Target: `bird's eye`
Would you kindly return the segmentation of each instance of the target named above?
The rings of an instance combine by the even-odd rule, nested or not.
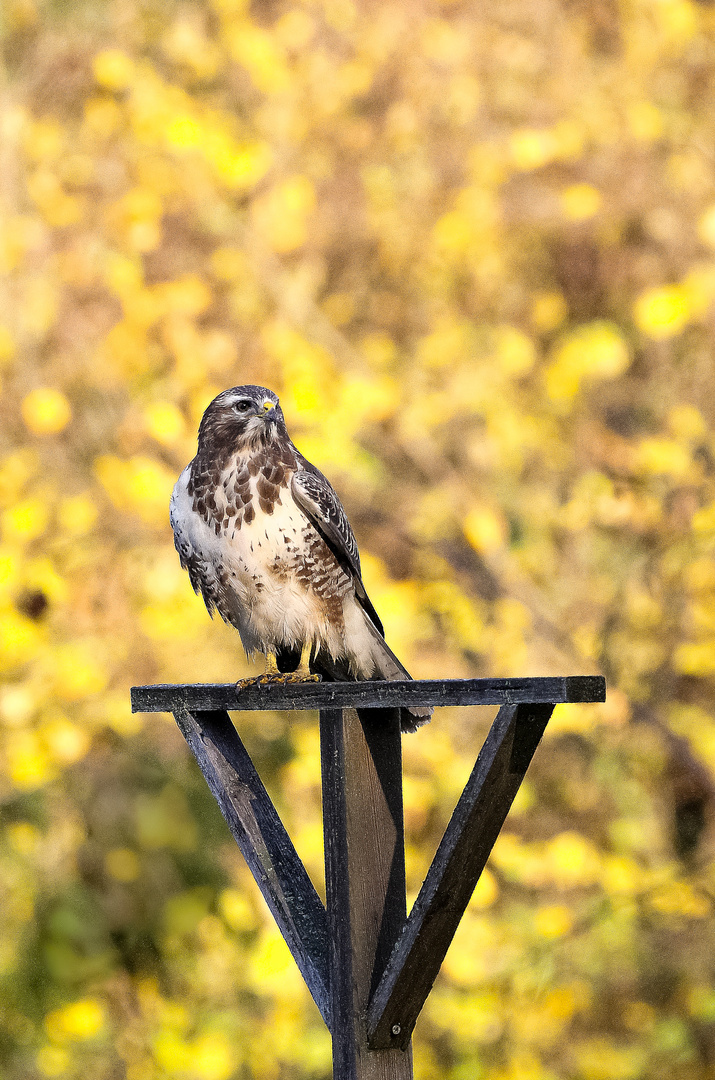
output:
[[[251,407],[251,402],[245,399],[239,401],[234,404],[234,409],[239,412],[244,413],[248,411]]]

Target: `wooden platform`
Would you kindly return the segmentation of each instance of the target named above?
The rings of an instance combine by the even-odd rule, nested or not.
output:
[[[337,708],[390,708],[406,706],[436,706],[497,705],[527,703],[581,703],[605,700],[605,680],[599,676],[573,676],[500,679],[426,680],[403,682],[332,682],[292,684],[270,683],[256,685],[237,691],[235,683],[170,685],[160,684],[131,688],[132,712],[174,711],[178,707],[194,710],[224,709],[228,711],[332,709]]]
[[[418,1016],[556,704],[605,701],[605,681],[599,676],[343,683],[256,684],[237,690],[235,684],[159,685],[131,689],[133,712],[173,712],[333,1037],[333,1080],[412,1080],[411,1034]],[[400,707],[409,706],[501,705],[410,914],[406,914],[401,759]],[[322,789],[327,904],[323,906],[227,712],[318,709],[320,716]],[[441,723],[438,711],[431,723]]]

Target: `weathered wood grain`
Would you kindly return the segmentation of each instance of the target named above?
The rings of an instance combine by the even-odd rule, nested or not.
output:
[[[330,1027],[330,1013],[328,983],[328,934],[326,912],[229,716],[224,710],[196,713],[176,708],[175,718],[284,937],[326,1023]]]
[[[368,1009],[368,1028],[370,1045],[376,1048],[407,1046],[418,1015],[431,988],[466,907],[553,710],[550,704],[503,706],[496,717],[413,907]]]
[[[331,943],[330,972],[334,1080],[412,1080],[411,1050],[391,1049],[372,1050],[368,1045],[365,1017],[369,999],[379,981],[406,917],[400,728],[399,710],[367,711],[359,715],[355,710],[325,710],[321,712],[321,750],[328,929]]]
[[[178,707],[190,711],[226,709],[232,711],[356,708],[391,708],[414,705],[419,706],[500,705],[526,703],[543,703],[592,702],[605,700],[605,680],[600,676],[566,676],[525,678],[336,683],[258,684],[237,691],[235,684],[154,685],[131,688],[132,712],[175,711]]]
[[[556,703],[605,700],[605,681],[596,675],[540,678],[344,683],[256,684],[237,690],[235,684],[165,685],[132,688],[132,711],[172,711],[333,1035],[334,1080],[412,1080],[410,1041],[413,1027]],[[501,705],[410,915],[405,917],[404,849],[399,708],[408,705]],[[320,710],[327,909],[323,907],[229,717],[227,710],[312,709]]]

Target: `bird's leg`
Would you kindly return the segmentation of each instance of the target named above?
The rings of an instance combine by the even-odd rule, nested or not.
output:
[[[268,650],[265,654],[266,663],[264,673],[255,680],[258,684],[262,685],[275,682],[281,683],[286,681],[286,675],[279,671],[276,652]]]
[[[321,675],[311,673],[309,665],[312,646],[312,641],[309,640],[302,645],[300,661],[297,668],[292,672],[286,674],[282,679],[287,682],[321,681]]]
[[[266,673],[258,678],[257,682],[261,684],[278,682],[279,683],[298,683],[306,681],[321,681],[321,676],[310,673],[309,662],[313,642],[309,641],[302,645],[299,665],[293,672],[281,673],[278,669],[275,654],[266,653]]]
[[[310,672],[309,664],[312,646],[312,642],[309,641],[302,646],[299,664],[295,671],[284,673],[279,671],[275,652],[267,651],[265,672],[256,678],[238,681],[237,686],[238,691],[249,685],[263,685],[271,683],[298,683],[306,681],[321,681],[321,677]]]
[[[265,655],[265,670],[263,675],[258,678],[263,681],[278,677],[279,679],[281,675],[278,666],[276,652],[268,650]]]
[[[302,646],[299,665],[294,672],[283,673],[279,671],[276,654],[274,651],[267,651],[265,655],[266,659],[266,666],[263,674],[256,677],[239,680],[236,684],[236,690],[240,691],[252,686],[273,683],[298,683],[306,681],[321,681],[321,676],[310,672],[309,664],[312,646],[312,642],[309,641]]]

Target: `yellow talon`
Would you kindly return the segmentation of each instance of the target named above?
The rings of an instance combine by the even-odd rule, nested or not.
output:
[[[284,682],[286,678],[285,674],[278,672],[266,672],[255,679],[255,682],[260,685],[266,685],[272,683],[279,683]]]
[[[235,685],[236,692],[240,692],[258,684],[261,677],[254,677],[238,680]]]
[[[278,668],[276,655],[274,651],[265,653],[265,671],[260,675],[245,679],[238,680],[236,684],[236,690],[239,692],[253,686],[266,684],[266,683],[282,679],[282,676]]]

